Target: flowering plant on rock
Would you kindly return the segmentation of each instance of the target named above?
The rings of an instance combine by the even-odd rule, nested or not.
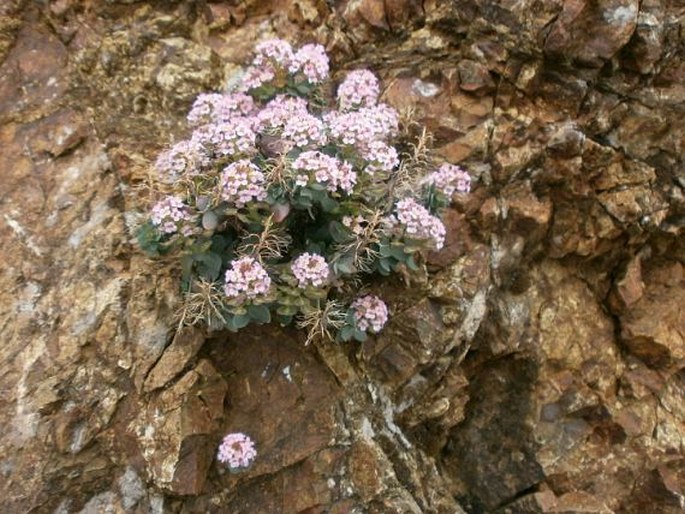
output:
[[[470,175],[455,164],[435,162],[426,148],[426,132],[413,140],[408,130],[401,131],[399,115],[392,107],[379,101],[380,83],[369,70],[353,70],[337,87],[335,97],[328,101],[329,60],[322,46],[308,43],[297,50],[284,40],[270,40],[259,44],[252,62],[232,92],[199,94],[188,115],[189,136],[158,155],[153,171],[157,197],[147,221],[138,232],[140,246],[151,255],[176,253],[181,261],[185,302],[181,316],[183,324],[207,323],[210,327],[239,330],[252,323],[294,323],[308,330],[308,343],[317,336],[360,341],[382,329],[388,318],[387,304],[374,295],[358,294],[362,281],[373,274],[410,273],[422,270],[427,252],[443,248],[446,232],[440,215],[455,193],[469,192]]]

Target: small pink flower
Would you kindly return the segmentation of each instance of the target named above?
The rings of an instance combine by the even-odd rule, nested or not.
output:
[[[219,447],[217,457],[220,462],[227,465],[232,470],[249,467],[257,456],[257,454],[254,443],[250,437],[242,433],[229,433],[223,439]]]
[[[180,141],[171,148],[160,153],[155,163],[154,167],[163,183],[172,184],[184,175],[196,175],[200,173],[200,169],[208,163],[203,162],[203,152],[201,147],[191,141]]]
[[[424,183],[433,186],[439,191],[448,197],[451,197],[455,191],[465,193],[470,191],[471,181],[470,175],[460,167],[449,163],[445,163],[436,171],[431,173],[424,179]]]
[[[304,183],[303,171],[309,175],[313,175],[316,182],[326,185],[328,191],[334,192],[340,189],[348,194],[352,192],[357,179],[357,176],[349,163],[343,162],[334,157],[329,156],[318,151],[308,151],[300,154],[297,159],[293,162],[292,167],[297,173],[296,183]]]
[[[329,60],[327,55],[323,46],[316,44],[307,44],[300,48],[295,55],[289,68],[289,71],[294,74],[301,72],[311,84],[317,84],[323,81],[328,77],[329,71]]]
[[[358,235],[363,234],[367,227],[368,223],[364,217],[360,215],[353,216],[344,216],[342,219],[342,224],[346,227],[351,230],[353,234]]]
[[[383,103],[372,107],[366,107],[352,112],[330,112],[324,115],[323,119],[330,133],[330,139],[339,144],[353,146],[359,150],[366,151],[371,143],[377,141],[385,141],[395,136],[398,131],[399,117],[394,109]]]
[[[269,291],[271,284],[271,280],[268,274],[262,265],[252,257],[247,256],[231,262],[230,268],[226,271],[225,278],[225,294],[230,298],[237,298],[243,296],[249,299],[253,299],[257,297],[266,295]]]
[[[259,43],[256,47],[256,53],[252,64],[257,67],[269,64],[277,65],[287,69],[292,64],[294,57],[292,46],[287,41],[279,39],[271,39]]]
[[[306,100],[300,97],[291,97],[284,95],[278,95],[266,104],[264,108],[256,114],[258,131],[276,135],[280,135],[285,126],[291,118],[302,115],[308,115]]]
[[[298,287],[304,288],[310,285],[317,287],[322,286],[328,280],[329,274],[329,270],[328,265],[323,257],[316,254],[304,253],[297,258],[291,265],[292,272],[298,280]]]
[[[338,101],[340,109],[344,111],[364,107],[372,106],[376,104],[380,91],[379,82],[375,75],[368,70],[356,70],[348,73],[345,79],[340,85],[337,92]]]
[[[411,239],[424,240],[432,240],[435,250],[439,250],[443,247],[446,234],[446,230],[441,220],[435,216],[431,215],[426,208],[411,198],[406,198],[397,202],[396,207],[396,217],[391,218],[390,224],[400,229],[400,234]]]
[[[256,150],[256,134],[253,129],[254,121],[249,118],[235,118],[227,123],[213,123],[201,126],[194,131],[191,137],[191,142],[202,148],[206,155],[212,158],[241,155],[252,155]]]
[[[252,89],[258,88],[274,79],[276,74],[275,69],[270,65],[266,64],[261,66],[251,66],[247,68],[241,80],[240,90],[246,92]]]
[[[363,157],[368,163],[364,171],[370,174],[378,172],[387,172],[391,171],[399,164],[399,160],[397,152],[395,148],[381,141],[371,141],[366,147],[362,153]]]
[[[287,141],[293,145],[302,148],[310,146],[320,146],[326,143],[326,138],[322,121],[318,118],[306,112],[294,114],[286,123],[282,132],[282,137]]]
[[[220,178],[220,196],[224,201],[235,204],[239,208],[244,207],[249,201],[262,201],[266,199],[267,193],[265,186],[265,179],[264,175],[258,167],[248,160],[244,159],[229,164],[223,171]]]
[[[190,235],[194,228],[192,224],[193,216],[192,212],[189,206],[185,205],[180,198],[173,196],[167,196],[154,205],[151,212],[151,221],[163,234],[173,234],[180,231],[183,235]]]
[[[206,94],[200,94],[195,101],[187,117],[189,125],[194,126],[198,126],[210,123],[226,123],[237,117],[249,116],[255,108],[253,99],[248,95],[241,93],[220,94],[216,93],[208,93]]]
[[[388,310],[386,305],[381,299],[374,295],[368,295],[357,299],[351,304],[358,329],[364,331],[370,330],[373,333],[379,333],[388,320]]]

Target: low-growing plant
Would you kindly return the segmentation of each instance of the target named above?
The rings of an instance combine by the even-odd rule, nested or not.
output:
[[[382,329],[388,318],[388,308],[380,298],[367,293],[355,298],[365,279],[375,274],[419,272],[424,266],[426,252],[442,249],[446,232],[440,216],[454,194],[470,191],[470,177],[464,170],[450,163],[437,164],[429,152],[425,128],[417,136],[401,135],[397,110],[379,101],[380,83],[369,70],[350,71],[329,100],[329,60],[322,46],[308,43],[296,51],[286,41],[272,40],[258,44],[254,60],[231,92],[200,94],[186,117],[193,133],[160,154],[153,168],[158,199],[137,235],[141,248],[153,256],[174,253],[180,257],[185,302],[179,318],[183,324],[207,323],[210,327],[237,331],[253,323],[294,323],[308,331],[307,343],[317,338],[360,341]]]

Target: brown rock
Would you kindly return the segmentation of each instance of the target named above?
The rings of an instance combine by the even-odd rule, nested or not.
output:
[[[486,67],[481,64],[471,60],[463,60],[458,63],[457,67],[459,78],[459,87],[465,91],[481,94],[491,93],[494,88],[494,82]]]
[[[397,31],[411,26],[415,26],[422,23],[425,17],[425,13],[422,2],[418,0],[388,0],[382,3],[384,3],[388,24],[392,30]]]
[[[645,276],[645,294],[631,306],[621,318],[621,335],[624,343],[630,351],[651,366],[661,368],[673,366],[678,370],[685,358],[685,315],[680,307],[685,299],[685,293],[682,264],[678,263],[666,263],[662,267],[650,270]]]
[[[628,308],[641,299],[644,293],[645,285],[642,279],[642,272],[641,261],[639,257],[634,259],[628,264],[623,278],[616,282],[615,287],[614,307],[618,311]]]
[[[685,72],[678,2],[620,0],[525,2],[250,0],[243,2],[99,2],[6,0],[0,3],[0,245],[2,252],[0,311],[0,506],[1,512],[462,512],[459,502],[473,512],[682,512],[685,401],[683,397],[682,246]],[[387,80],[384,101],[409,109],[433,133],[440,157],[465,166],[478,178],[476,192],[455,198],[446,220],[450,228],[447,252],[430,257],[431,276],[407,289],[386,280],[374,285],[393,308],[389,330],[365,343],[303,347],[295,332],[268,327],[215,337],[200,349],[201,337],[170,341],[180,297],[177,268],[142,256],[132,243],[135,228],[147,206],[144,173],[159,149],[185,135],[184,118],[191,100],[201,91],[223,89],[250,55],[256,41],[275,37],[298,43],[318,40],[332,52],[332,71],[368,67]],[[227,431],[244,431],[255,439],[259,456],[251,469],[235,475],[213,463],[217,444]]]
[[[590,2],[583,0],[566,1],[561,13],[553,25],[545,41],[544,51],[552,57],[561,57],[572,60],[576,60],[583,64],[599,67],[603,60],[611,59],[629,40],[636,26],[639,7],[638,2],[631,0],[609,0],[597,2]]]
[[[54,109],[60,99],[65,95],[67,86],[67,49],[46,28],[25,26],[19,33],[11,51],[0,67],[0,120],[5,121],[21,113],[28,113],[34,111],[44,113]]]
[[[25,136],[32,155],[36,158],[44,157],[46,154],[52,157],[58,157],[71,150],[83,142],[90,131],[86,121],[73,110],[63,110],[47,117],[25,132]]]
[[[164,351],[160,359],[152,369],[145,380],[143,388],[144,392],[149,392],[164,386],[183,370],[195,356],[204,342],[204,334],[200,330],[193,327],[184,327],[176,333],[170,345]]]
[[[202,492],[210,465],[213,461],[216,448],[213,435],[217,430],[219,421],[223,416],[223,403],[227,388],[226,383],[207,360],[201,360],[194,369],[185,374],[178,382],[158,395],[151,401],[147,411],[131,424],[129,430],[135,434],[153,480],[158,487],[166,489],[176,494],[198,494]]]

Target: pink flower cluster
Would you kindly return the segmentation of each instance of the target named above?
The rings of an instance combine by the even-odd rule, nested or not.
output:
[[[329,267],[324,258],[320,255],[308,253],[304,253],[292,262],[291,269],[298,281],[298,287],[303,288],[311,285],[317,287],[321,287],[328,280],[329,274]]]
[[[253,66],[248,68],[242,78],[241,90],[246,91],[257,88],[273,80],[276,77],[275,70],[269,65],[262,67]]]
[[[195,101],[187,117],[188,123],[192,126],[198,126],[211,123],[227,123],[237,117],[247,116],[251,115],[255,108],[254,102],[251,96],[241,93],[220,94],[218,93],[209,93],[205,94],[200,94]]]
[[[355,300],[351,305],[356,323],[359,330],[364,331],[370,330],[373,333],[379,333],[388,320],[388,310],[386,304],[378,297],[374,295],[366,295]]]
[[[254,443],[250,437],[242,433],[229,433],[223,439],[219,447],[217,457],[220,462],[227,465],[232,469],[247,468],[253,461],[257,455]]]
[[[300,97],[292,97],[284,95],[278,95],[266,104],[264,108],[256,114],[258,131],[273,134],[278,134],[285,126],[288,121],[295,116],[307,114],[307,101]]]
[[[350,164],[346,162],[342,162],[336,158],[329,156],[318,151],[307,151],[299,155],[292,165],[293,169],[297,172],[305,172],[297,174],[296,181],[296,185],[307,185],[309,174],[313,174],[316,182],[326,185],[328,191],[334,192],[340,189],[348,194],[351,193],[356,183],[357,177]]]
[[[248,160],[244,159],[229,164],[223,171],[220,178],[220,196],[224,201],[235,204],[239,209],[252,200],[261,201],[266,200],[267,194],[265,186],[265,179],[264,175],[258,167]]]
[[[443,247],[446,234],[445,226],[439,218],[430,214],[426,208],[411,198],[406,198],[397,202],[396,207],[396,220],[401,226],[405,235],[412,239],[427,240],[433,240],[435,250],[439,250]]]
[[[345,111],[365,107],[376,105],[380,91],[379,83],[375,75],[368,70],[356,70],[348,73],[345,79],[338,88],[337,93],[338,104],[341,110]]]
[[[287,140],[292,145],[302,148],[313,146],[320,146],[326,143],[326,139],[323,122],[318,118],[306,112],[294,113],[286,123],[282,133],[283,138]]]
[[[246,71],[245,75],[242,80],[242,88],[246,91],[257,88],[273,80],[280,71],[281,73],[289,68],[294,58],[293,50],[290,44],[284,40],[276,39],[271,39],[258,44],[256,48],[256,53],[251,65]]]
[[[255,47],[256,54],[253,60],[252,65],[257,67],[270,65],[277,66],[284,68],[289,68],[294,58],[292,46],[287,41],[279,39],[270,39],[260,43]]]
[[[470,175],[464,170],[458,166],[448,163],[444,163],[438,170],[428,175],[424,181],[427,184],[433,186],[448,197],[451,197],[455,191],[465,193],[470,191],[471,181]]]
[[[240,155],[250,155],[256,151],[256,134],[253,129],[254,121],[249,118],[235,118],[227,123],[214,123],[205,125],[198,128],[193,132],[191,139],[191,143],[200,146],[207,156],[217,158]]]
[[[231,262],[230,268],[226,271],[225,278],[225,295],[231,298],[236,298],[243,295],[249,299],[253,299],[259,296],[266,295],[269,291],[271,284],[271,279],[262,265],[252,257],[247,256]]]
[[[286,71],[296,76],[300,75],[308,82],[312,84],[319,84],[328,78],[329,72],[329,60],[324,48],[317,44],[305,44],[296,53],[288,42],[280,39],[271,39],[257,45],[255,57],[242,80],[242,88],[247,91],[257,88],[273,80],[278,76],[282,76]]]
[[[324,115],[324,120],[328,127],[331,139],[339,144],[353,146],[360,150],[364,151],[371,142],[387,140],[397,134],[399,122],[399,117],[394,109],[384,103],[372,107],[362,108],[357,111],[347,112],[331,112]]]
[[[151,211],[151,222],[164,234],[173,234],[179,231],[184,235],[190,235],[194,228],[192,224],[193,216],[190,207],[184,204],[182,200],[174,196],[167,196],[154,205]]]
[[[329,60],[327,55],[323,46],[316,44],[308,44],[301,47],[294,56],[289,67],[289,71],[294,74],[301,72],[309,83],[313,84],[317,84],[322,82],[328,78],[329,70]]]
[[[192,175],[196,175],[200,173],[200,169],[204,163],[202,161],[202,151],[197,145],[190,141],[180,141],[171,148],[160,153],[154,165],[160,179],[163,183],[172,184],[185,174]]]
[[[381,141],[371,141],[364,149],[362,153],[363,158],[369,163],[364,170],[369,174],[373,174],[377,172],[387,172],[391,171],[399,164],[399,160],[397,152],[395,148]]]

